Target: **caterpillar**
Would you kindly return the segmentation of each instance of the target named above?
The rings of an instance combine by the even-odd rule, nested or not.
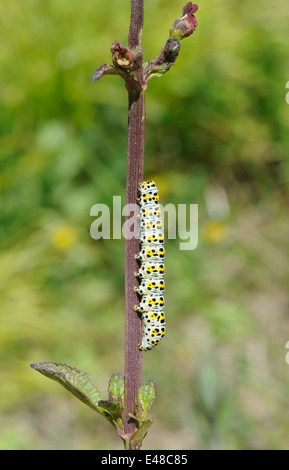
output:
[[[135,306],[135,311],[142,314],[143,334],[142,341],[138,346],[139,349],[145,351],[150,350],[159,343],[165,334],[164,296],[165,284],[164,278],[165,270],[164,260],[165,256],[164,241],[164,236],[162,230],[162,223],[158,189],[154,181],[146,181],[139,184],[137,201],[140,207],[140,240],[141,246],[140,251],[135,257],[140,263],[140,268],[134,275],[140,279],[140,284],[133,289],[141,296],[140,304]]]

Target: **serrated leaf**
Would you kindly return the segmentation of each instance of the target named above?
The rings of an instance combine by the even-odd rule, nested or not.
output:
[[[143,440],[147,433],[150,426],[152,425],[153,421],[154,420],[147,420],[142,423],[142,424],[132,437],[131,440],[131,442],[135,442],[134,448],[137,449],[139,449],[141,445]]]
[[[155,382],[151,379],[148,379],[141,385],[138,391],[137,413],[137,417],[142,421],[146,419],[148,413],[151,406],[153,402],[156,397],[157,392],[156,390],[156,386]]]
[[[123,407],[118,403],[108,400],[100,400],[98,403],[98,405],[112,415],[116,417],[116,418],[121,416],[123,412]]]
[[[31,367],[47,377],[58,382],[69,391],[84,403],[96,411],[104,415],[104,410],[97,404],[102,399],[102,395],[94,384],[90,380],[87,373],[63,363],[47,362],[39,362],[41,363],[30,364]]]
[[[105,412],[109,414],[111,418],[118,426],[122,431],[123,429],[122,415],[123,413],[123,406],[120,404],[116,402],[109,400],[99,400],[98,404]]]
[[[117,373],[113,375],[112,375],[110,379],[108,388],[109,400],[119,403],[123,408],[124,404],[124,377],[121,373]]]

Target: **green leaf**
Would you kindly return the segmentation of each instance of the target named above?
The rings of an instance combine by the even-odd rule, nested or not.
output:
[[[134,447],[136,450],[140,448],[143,440],[147,433],[149,428],[153,422],[153,420],[147,420],[143,422],[143,423],[131,438],[131,442],[135,441],[135,443]]]
[[[140,422],[145,421],[148,414],[148,413],[153,402],[156,397],[157,391],[155,382],[151,379],[147,379],[141,386],[138,391],[137,410],[137,416]]]
[[[94,384],[90,380],[87,373],[63,363],[47,362],[39,362],[41,363],[30,364],[31,367],[47,377],[58,382],[79,399],[88,406],[105,416],[104,411],[97,403],[102,399],[102,395]]]
[[[154,77],[159,78],[163,76],[168,70],[168,67],[159,67],[154,70],[151,71],[148,76],[149,78],[150,79]]]
[[[123,408],[124,404],[124,377],[121,373],[117,373],[113,375],[112,375],[110,379],[108,388],[109,400],[119,403]]]
[[[109,414],[112,420],[117,424],[121,431],[122,429],[123,431],[122,413],[123,415],[123,406],[120,404],[116,402],[109,400],[99,400],[98,404],[105,412]]]

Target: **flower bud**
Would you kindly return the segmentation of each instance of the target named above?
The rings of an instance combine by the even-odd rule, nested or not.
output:
[[[170,29],[170,37],[176,39],[180,40],[189,36],[194,32],[198,24],[197,20],[193,14],[198,10],[198,6],[189,1],[182,10],[183,16],[179,18],[175,21]]]
[[[181,47],[180,43],[177,39],[173,38],[169,38],[166,43],[164,49],[164,60],[167,62],[174,62],[176,59],[179,53],[180,47]]]

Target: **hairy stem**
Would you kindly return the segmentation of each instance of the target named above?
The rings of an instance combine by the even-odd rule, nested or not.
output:
[[[129,436],[133,435],[135,431],[135,422],[129,415],[130,413],[134,415],[138,388],[142,385],[142,353],[137,346],[141,341],[142,333],[141,319],[134,310],[134,307],[138,302],[137,294],[133,292],[136,281],[134,274],[138,270],[138,266],[134,256],[139,252],[140,246],[139,240],[131,238],[126,233],[125,240],[125,395],[124,418],[124,433]],[[126,192],[126,204],[135,204],[136,202],[138,183],[142,181],[144,176],[144,148],[145,118],[144,89],[136,91],[128,91],[129,100],[128,115],[127,171]],[[143,20],[143,0],[131,0],[131,19],[129,36],[128,41],[130,47],[140,48],[140,43]],[[142,72],[142,65],[140,59],[138,76],[141,78]],[[134,448],[132,443],[130,449]]]
[[[129,48],[140,48],[141,42],[141,37],[143,24],[144,10],[143,4],[143,0],[131,0],[131,12],[130,25],[128,41]]]

